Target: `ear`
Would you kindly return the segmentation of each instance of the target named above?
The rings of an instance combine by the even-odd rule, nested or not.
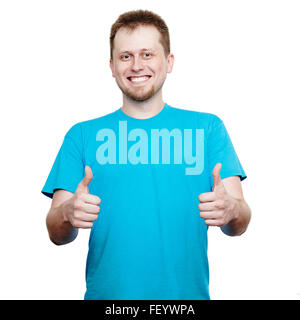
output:
[[[113,77],[115,77],[114,72],[113,62],[111,58],[110,60],[110,67],[112,74]]]
[[[167,59],[168,62],[167,73],[171,73],[173,68],[174,60],[174,55],[171,53],[170,53]]]

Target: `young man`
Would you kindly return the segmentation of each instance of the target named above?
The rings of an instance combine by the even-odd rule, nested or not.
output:
[[[50,238],[56,244],[65,244],[75,239],[79,228],[91,228],[86,275],[87,288],[84,299],[121,300],[142,299],[209,299],[209,285],[207,250],[207,226],[218,226],[226,235],[241,235],[246,229],[250,219],[250,210],[243,197],[241,182],[246,177],[222,120],[214,114],[184,110],[173,107],[162,101],[162,88],[166,77],[172,70],[174,57],[171,53],[168,29],[164,21],[157,15],[149,11],[138,10],[121,15],[112,27],[110,36],[111,52],[110,66],[112,74],[123,94],[123,106],[111,113],[101,117],[75,124],[67,133],[42,192],[53,199],[47,218],[47,226]]]

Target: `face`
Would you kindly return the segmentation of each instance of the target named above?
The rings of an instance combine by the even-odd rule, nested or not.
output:
[[[172,71],[174,57],[171,53],[166,58],[163,47],[159,40],[161,35],[158,30],[152,26],[138,26],[134,31],[124,28],[119,29],[115,36],[114,43],[113,58],[110,62],[113,77],[115,77],[117,84],[125,96],[130,99],[136,101],[144,101],[149,99],[160,92],[167,75]]]

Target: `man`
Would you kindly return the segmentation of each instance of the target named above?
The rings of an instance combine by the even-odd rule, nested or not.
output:
[[[174,57],[171,53],[168,29],[161,17],[149,11],[139,10],[122,14],[111,28],[110,42],[111,48],[110,66],[112,74],[123,94],[123,106],[111,113],[101,117],[75,124],[67,133],[42,192],[53,199],[46,221],[50,239],[56,244],[65,244],[74,240],[80,228],[91,228],[87,261],[85,299],[119,300],[124,299],[209,299],[208,279],[207,238],[207,226],[218,226],[226,234],[231,236],[243,234],[250,220],[250,210],[243,197],[241,182],[246,177],[222,120],[214,114],[184,110],[173,107],[162,101],[162,88],[167,75],[173,68]]]

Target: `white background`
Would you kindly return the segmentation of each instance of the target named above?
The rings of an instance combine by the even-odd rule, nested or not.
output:
[[[74,243],[58,247],[50,242],[44,222],[52,200],[42,195],[41,191],[66,132],[74,123],[104,115],[122,106],[121,93],[114,81],[109,68],[109,34],[111,25],[121,13],[135,9],[148,9],[160,14],[170,27],[171,49],[175,56],[174,68],[164,85],[164,101],[175,107],[217,114],[224,121],[248,178],[242,182],[244,195],[252,210],[252,220],[246,233],[240,237],[227,237],[217,228],[209,228],[210,293],[212,299],[300,299],[299,200],[299,162],[300,54],[300,1],[266,1],[262,0],[242,1],[176,1],[172,0],[132,1],[17,1],[0,1],[0,43],[1,165],[0,276],[0,299],[82,299],[85,291],[85,268],[89,231],[82,229]]]

